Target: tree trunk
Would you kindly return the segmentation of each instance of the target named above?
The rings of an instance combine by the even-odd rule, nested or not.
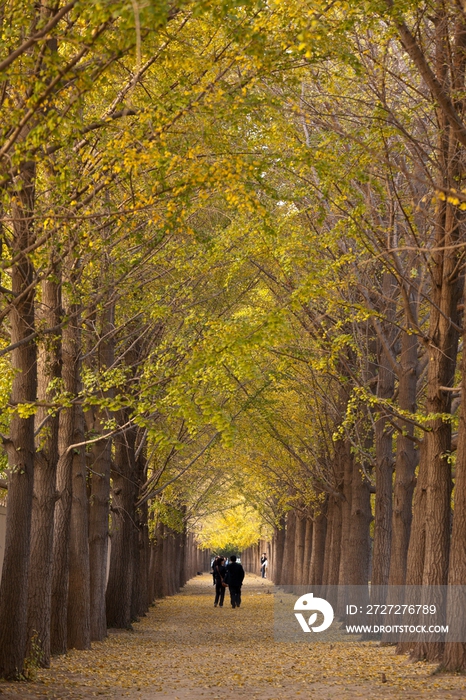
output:
[[[312,533],[312,549],[309,573],[309,584],[313,586],[320,586],[323,582],[323,578],[325,551],[327,524],[327,500],[321,505],[320,512],[315,516]]]
[[[85,446],[73,449],[72,466],[72,498],[70,532],[69,594],[68,599],[67,632],[69,648],[84,649],[89,649],[91,645],[91,607],[90,584],[89,529],[89,510],[86,480],[87,471],[86,466]],[[84,440],[84,418],[82,407],[78,405],[75,410],[75,430],[72,444],[81,444]]]
[[[385,602],[391,606],[405,603],[402,592],[407,579],[407,570],[408,552],[411,530],[415,471],[418,459],[418,452],[414,440],[414,425],[407,421],[399,421],[402,430],[397,437],[397,444],[393,507],[391,559],[390,563],[388,596]],[[402,333],[398,393],[398,402],[400,409],[409,413],[414,413],[416,404],[418,353],[418,342],[415,334]],[[416,535],[413,535],[413,548],[411,552],[410,578],[416,579],[416,569],[419,573],[417,579],[422,580],[425,536],[425,523],[424,519],[425,495],[421,481],[421,487],[415,507],[419,506],[419,511],[416,515]],[[412,649],[412,644],[400,642],[397,647],[397,653]],[[385,618],[385,625],[396,625],[396,614]],[[387,639],[382,635],[382,641]]]
[[[104,439],[93,444],[91,452],[91,467],[92,471],[89,534],[91,611],[91,639],[96,641],[104,639],[107,633],[105,599],[107,575],[108,531],[109,503],[110,499],[111,439]],[[101,327],[99,350],[99,370],[104,371],[113,365],[114,358],[113,317],[114,309],[109,304],[104,312]],[[105,425],[110,417],[109,412],[105,409],[99,408],[96,413],[93,428],[98,435],[104,435],[106,431]],[[104,390],[101,398],[109,398],[112,394],[111,390]]]
[[[451,424],[438,417],[429,422],[430,431],[426,435],[427,466],[426,515],[425,530],[426,534],[423,579],[423,586],[441,586],[447,584],[450,539],[451,495],[452,482],[449,456],[451,451]],[[451,406],[451,393],[439,387],[453,385],[457,351],[458,333],[451,321],[458,323],[457,307],[458,303],[457,283],[452,285],[451,280],[456,263],[456,254],[445,252],[442,276],[437,282],[441,294],[433,294],[444,315],[438,314],[434,308],[431,312],[431,343],[428,350],[429,354],[427,393],[427,409],[429,414],[449,414]],[[441,643],[433,641],[427,644],[416,645],[414,654],[416,658],[425,658],[429,660],[440,659],[444,649]],[[457,225],[450,205],[447,205],[445,213],[445,225],[446,240],[442,239],[444,245],[452,241],[452,229]]]
[[[340,564],[338,582],[339,586],[344,586],[349,584],[352,553],[348,545],[350,539],[351,527],[352,491],[352,485],[354,469],[353,466],[353,458],[350,451],[350,445],[345,441],[340,445],[339,457],[342,461],[344,477],[343,488],[343,495],[344,497],[341,508],[342,516]],[[339,610],[343,608],[339,604]]]
[[[283,564],[281,576],[281,585],[292,585],[293,583],[292,579],[294,570],[295,537],[296,525],[296,516],[294,511],[290,510],[287,514],[286,525],[286,530],[284,550]]]
[[[305,521],[304,547],[303,554],[303,571],[301,581],[300,580],[301,585],[309,585],[309,576],[312,553],[313,525],[313,521],[310,516],[306,516]]]
[[[432,283],[432,304],[430,312],[428,355],[427,392],[426,406],[428,414],[437,416],[451,413],[451,393],[441,387],[453,387],[458,343],[458,303],[461,291],[459,266],[456,245],[464,236],[463,214],[457,207],[446,201],[436,203],[435,222],[435,246],[430,267]],[[427,459],[426,530],[423,586],[441,586],[447,584],[450,536],[451,469],[449,456],[451,451],[451,424],[438,416],[428,422],[430,430],[426,435]],[[448,12],[443,2],[437,2],[433,9],[435,32],[435,69],[437,80],[445,90],[463,90],[465,58],[464,44],[465,18],[460,12],[457,16],[458,25],[455,40],[460,43],[451,49]],[[444,191],[460,188],[463,175],[463,148],[458,142],[456,134],[441,107],[437,105],[438,141],[437,160],[439,164],[438,189]],[[440,659],[443,652],[443,644],[437,638],[427,643],[416,644],[413,653],[414,658],[432,660]],[[457,65],[450,63],[452,55]],[[437,601],[422,601],[430,604]]]
[[[413,439],[414,433],[414,427],[412,423],[405,421],[401,421],[402,432],[397,437],[393,508],[392,537],[392,543],[389,578],[389,585],[394,586],[403,586],[406,580],[407,560],[412,518],[412,504],[415,481],[415,471],[418,460],[418,450]],[[418,342],[415,333],[403,332],[401,342],[400,369],[398,395],[398,402],[401,410],[414,413],[416,406],[416,398],[418,355]]]
[[[279,527],[276,531],[275,536],[275,550],[273,568],[273,579],[276,586],[281,585],[282,581],[281,576],[283,565],[284,554],[285,538],[286,533],[285,528],[285,522],[283,517],[279,523]]]
[[[33,477],[35,446],[34,441],[34,416],[23,417],[16,411],[11,418],[9,439],[5,444],[9,465],[8,500],[5,546],[0,593],[0,677],[12,678],[19,677],[22,672],[27,639],[27,613],[31,518],[33,491]],[[16,345],[30,335],[34,328],[34,270],[29,258],[22,251],[28,249],[34,242],[33,222],[35,169],[32,165],[22,169],[21,176],[22,186],[12,199],[13,233],[12,256],[16,261],[11,270],[12,290],[17,300],[10,313],[11,343]],[[36,347],[34,342],[25,342],[12,351],[11,359],[14,372],[11,397],[11,405],[34,403],[36,399],[37,378],[36,361]]]
[[[138,533],[135,523],[135,501],[136,497],[135,478],[135,450],[136,430],[132,429],[114,439],[115,450],[114,465],[112,471],[113,492],[112,503],[112,522],[110,567],[108,583],[106,594],[106,615],[108,627],[130,629],[132,620],[131,608],[133,585],[133,574],[138,546]],[[129,416],[125,415],[120,417],[123,424]]]
[[[463,337],[462,369],[461,392],[461,409],[458,433],[458,444],[455,471],[454,511],[448,579],[448,593],[447,622],[451,636],[455,636],[464,641],[446,642],[441,668],[451,672],[464,672],[466,668],[466,605],[464,591],[466,583],[466,328],[463,328]],[[464,298],[466,299],[466,277]]]
[[[156,548],[152,542],[150,543],[149,558],[149,568],[148,591],[148,599],[149,605],[152,605],[156,596],[155,595],[155,570]],[[188,571],[191,572],[191,557],[189,563],[189,567]]]
[[[420,453],[419,470],[414,492],[413,507],[413,516],[409,543],[407,560],[406,581],[406,586],[420,586],[422,583],[424,564],[425,550],[425,516],[427,496],[427,455],[426,442],[425,438],[421,445]],[[414,644],[411,642],[400,641],[397,645],[397,654],[410,652],[413,648]]]
[[[392,429],[382,406],[375,424],[375,436],[376,464],[375,468],[376,486],[375,513],[372,572],[371,581],[373,585],[383,586],[388,583],[391,550],[392,528],[392,488],[393,468]],[[392,399],[395,385],[395,377],[388,358],[382,347],[379,347],[378,358],[379,365],[377,387],[377,397],[383,401]],[[384,278],[392,277],[385,273]],[[388,290],[386,297],[390,295]],[[384,290],[386,284],[384,279]],[[382,603],[385,601],[376,601]]]
[[[342,516],[342,500],[337,496],[332,494],[329,498],[327,522],[327,530],[325,540],[325,551],[323,577],[322,585],[337,585],[338,581],[340,564],[341,544]]]
[[[174,592],[173,588],[174,574],[174,558],[173,533],[170,527],[164,527],[165,538],[163,551],[164,555],[164,569],[163,573],[164,579],[164,590],[166,596],[172,596]]]
[[[295,540],[294,565],[293,568],[292,585],[297,586],[301,586],[303,579],[304,555],[304,545],[306,526],[306,518],[301,514],[297,514],[296,517]]]
[[[75,404],[63,409],[60,414],[58,441],[60,455],[57,470],[57,484],[58,498],[55,509],[51,624],[51,654],[65,654],[68,648],[67,631],[67,619],[70,553],[72,494],[72,474],[73,452],[68,449],[74,440],[75,420]],[[77,396],[77,360],[79,353],[79,334],[76,317],[72,316],[62,333],[62,373],[64,390],[72,397]],[[76,311],[75,307],[71,304],[69,309],[64,308],[66,313]],[[66,296],[64,302],[66,308]]]
[[[158,522],[156,528],[156,542],[155,547],[156,551],[155,556],[155,582],[154,586],[156,598],[163,598],[166,594],[164,583],[164,555],[163,551],[165,544],[165,539],[164,535],[165,527],[162,522]]]
[[[32,654],[32,644],[37,662],[44,667],[50,666],[50,627],[51,623],[54,523],[54,517],[56,498],[56,481],[58,457],[58,439],[59,413],[49,414],[46,406],[39,406],[36,415],[36,450],[34,462],[34,487],[31,532],[31,547],[28,596],[28,631],[29,645],[28,654]],[[38,357],[38,399],[44,403],[52,401],[57,390],[56,381],[61,377],[61,337],[54,334],[40,343]],[[48,329],[57,326],[61,319],[61,286],[53,279],[46,279],[42,284],[42,298],[38,316]]]
[[[148,503],[144,503],[137,511],[139,529],[138,536],[138,540],[140,556],[140,564],[138,580],[138,588],[135,605],[135,609],[138,616],[145,615],[149,608],[151,601],[149,593],[150,548],[148,523],[149,515]],[[184,542],[183,551],[183,558],[182,575],[183,581],[182,585],[186,584],[186,554],[187,556],[186,542]]]
[[[72,462],[73,456],[71,452],[64,453],[60,448],[61,455],[59,459],[57,471],[57,491],[59,495],[55,508],[54,540],[52,591],[51,628],[50,634],[51,642],[51,653],[54,655],[67,653],[67,619],[70,537],[72,494]],[[72,444],[74,428],[74,406],[63,410],[60,415],[60,429],[59,445],[64,444],[68,446]],[[69,441],[64,437],[69,435]]]
[[[186,558],[186,532],[185,527],[180,535],[180,563],[179,584],[179,588],[182,588],[186,582],[185,566],[186,564],[185,560]]]
[[[353,467],[350,528],[350,534],[347,546],[349,554],[348,578],[347,583],[354,586],[367,586],[369,577],[370,545],[370,524],[372,520],[369,485],[367,478],[362,472],[358,464],[353,459]]]

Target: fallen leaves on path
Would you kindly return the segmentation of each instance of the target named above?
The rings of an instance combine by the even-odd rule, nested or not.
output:
[[[213,608],[213,589],[210,576],[205,575],[190,581],[179,595],[157,602],[148,615],[135,625],[133,631],[111,631],[107,640],[93,644],[92,651],[74,651],[53,660],[51,669],[38,670],[36,682],[25,684],[0,683],[1,697],[28,700],[39,698],[138,698],[144,700],[169,698],[183,700],[194,698],[256,698],[260,700],[278,700],[296,697],[317,700],[363,699],[374,700],[402,697],[406,700],[429,697],[441,699],[466,700],[465,678],[461,676],[432,675],[435,665],[412,663],[402,656],[396,656],[392,647],[379,647],[375,642],[331,644],[321,643],[277,643],[273,636],[273,597],[270,583],[251,575],[247,576],[243,590],[243,606],[238,610],[231,609],[226,598],[224,608]]]

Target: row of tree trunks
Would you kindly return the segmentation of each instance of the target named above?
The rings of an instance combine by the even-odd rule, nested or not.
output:
[[[321,500],[312,513],[295,509],[288,511],[286,518],[275,530],[270,545],[266,546],[260,544],[242,553],[242,559],[247,569],[258,573],[261,548],[269,557],[269,577],[278,585],[285,586],[316,585],[367,585],[370,578],[370,524],[372,520],[369,481],[352,455],[349,444],[344,440],[338,440],[335,445],[335,456],[334,471],[339,479],[338,489],[334,493],[321,495]]]
[[[317,585],[322,584],[324,561],[325,545],[327,529],[327,497],[315,510],[312,516],[291,509],[275,529],[271,541],[261,540],[241,553],[241,560],[246,571],[253,573],[260,574],[260,559],[262,554],[266,554],[268,560],[267,577],[277,585],[284,585],[295,586],[312,584]]]
[[[257,544],[251,546],[242,552],[241,553],[241,562],[245,571],[259,575],[261,574],[261,557],[264,553],[267,557],[268,562],[267,573],[267,577],[274,580],[274,562],[276,559],[276,555],[274,551],[275,546],[274,539],[270,542],[262,538]]]
[[[55,522],[53,552],[52,608],[51,613],[51,653],[56,654],[66,653],[67,648],[90,649],[90,582],[89,567],[87,475],[84,444],[85,439],[84,418],[81,405],[74,403],[61,411],[59,421],[59,457],[57,471],[57,502],[55,508]],[[62,341],[62,377],[64,390],[71,396],[76,396],[80,389],[80,318],[76,305],[64,295],[63,311],[72,320],[63,328]],[[69,449],[73,444],[81,447]]]
[[[156,526],[155,539],[150,546],[147,589],[149,601],[167,596],[175,595],[184,585],[187,581],[199,574],[210,570],[210,550],[201,550],[198,546],[192,533],[176,532],[159,521]]]
[[[149,510],[147,502],[136,508],[139,487],[147,478],[144,444],[136,446],[137,430],[131,426],[111,440],[104,438],[109,415],[105,408],[84,414],[81,403],[75,400],[55,414],[48,415],[46,405],[60,380],[67,395],[75,398],[81,391],[81,322],[77,307],[64,293],[63,306],[58,273],[43,282],[39,308],[49,327],[59,326],[62,314],[68,318],[62,332],[38,344],[40,381],[36,389],[36,372],[26,368],[35,367],[35,346],[23,342],[13,353],[19,370],[13,381],[12,403],[34,403],[33,395],[39,396],[44,405],[35,416],[13,415],[6,447],[10,463],[6,548],[2,576],[0,652],[0,675],[21,678],[26,655],[33,652],[40,665],[49,666],[51,653],[65,653],[68,648],[89,649],[92,639],[102,639],[107,633],[107,625],[126,627],[146,612],[155,596],[175,594],[187,579],[210,566],[209,554],[199,550],[192,537],[162,527],[162,536],[151,549],[149,538]],[[114,362],[113,309],[109,303],[104,309],[96,338],[98,370],[103,374]],[[13,315],[12,328],[19,341],[31,330],[34,318],[34,299],[22,294],[29,305]],[[32,273],[29,262],[19,260],[23,266],[18,273],[17,288],[21,289]],[[108,572],[109,514],[113,519],[111,564]],[[26,187],[17,202],[33,194]],[[120,423],[129,424],[129,415],[120,415]],[[150,563],[159,559],[158,573]],[[92,447],[86,452],[86,443],[90,438]],[[25,313],[31,314],[25,328]]]

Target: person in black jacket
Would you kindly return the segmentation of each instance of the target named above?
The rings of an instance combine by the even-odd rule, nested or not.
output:
[[[211,571],[213,579],[213,585],[217,584],[216,583],[216,579],[215,568],[219,558],[219,556],[215,555],[214,556],[211,562]]]
[[[218,557],[214,564],[214,573],[216,589],[215,601],[214,602],[214,607],[218,607],[216,606],[219,605],[219,607],[223,607],[225,592],[225,586],[223,585],[226,569],[224,565],[224,561],[225,561],[223,557]]]
[[[230,592],[231,605],[233,609],[235,608],[239,608],[241,604],[241,588],[245,574],[244,570],[241,564],[236,561],[236,556],[232,554],[225,576],[225,581],[228,585]]]

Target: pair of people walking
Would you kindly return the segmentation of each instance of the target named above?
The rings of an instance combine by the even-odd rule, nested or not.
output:
[[[243,567],[237,560],[236,556],[232,555],[227,566],[225,566],[225,558],[219,557],[213,562],[213,572],[216,589],[214,607],[223,607],[226,587],[229,587],[231,605],[233,609],[241,607],[241,589],[245,574]]]

